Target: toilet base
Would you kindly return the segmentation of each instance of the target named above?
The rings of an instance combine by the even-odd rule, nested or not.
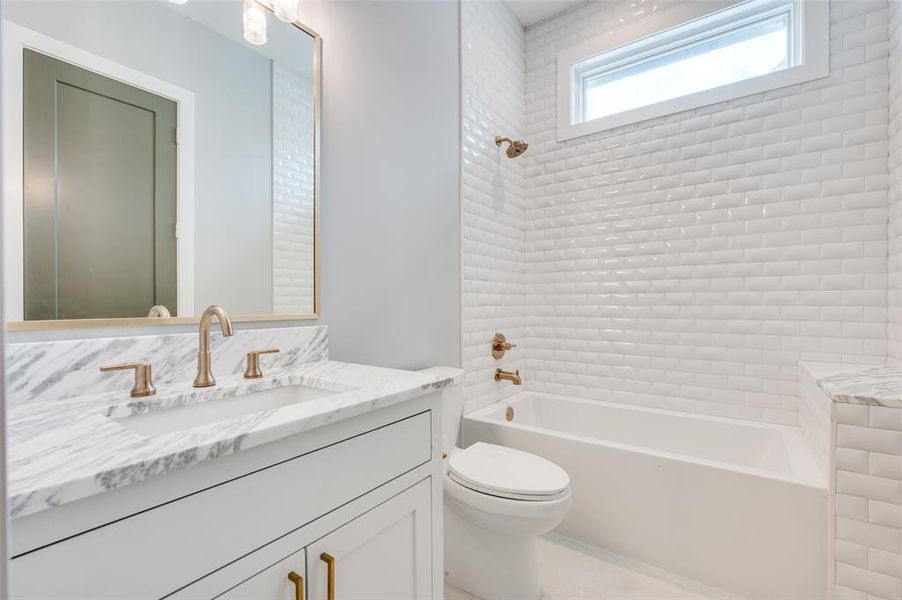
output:
[[[451,585],[485,600],[539,600],[542,592],[537,578],[536,535],[514,535],[499,533],[471,525],[463,519],[446,503],[444,510],[444,545],[445,581]]]

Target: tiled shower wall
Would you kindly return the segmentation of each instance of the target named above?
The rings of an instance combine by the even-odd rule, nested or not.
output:
[[[273,60],[272,70],[273,91],[273,309],[275,313],[312,313],[314,309],[314,226],[313,93],[311,76]]]
[[[891,0],[889,10],[889,191],[889,226],[888,230],[889,248],[888,271],[888,357],[891,364],[902,367],[902,5],[899,1]]]
[[[560,49],[636,24],[673,3],[595,1],[526,30],[526,130],[530,148],[526,156],[526,248],[527,382],[531,389],[695,412],[783,423],[797,423],[798,361],[882,363],[886,354],[888,134],[887,1],[835,0],[831,4],[831,73],[827,78],[563,142],[555,141],[555,58]]]
[[[836,403],[835,408],[836,434],[835,459],[835,534],[835,599],[842,600],[902,599],[902,456],[899,449],[902,444],[902,408]]]
[[[463,346],[463,363],[466,370],[466,409],[471,410],[511,395],[516,389],[508,383],[500,384],[493,380],[494,368],[519,369],[523,364],[523,340],[525,332],[525,277],[523,216],[525,196],[523,162],[508,159],[494,143],[495,135],[525,138],[524,85],[524,34],[522,26],[502,1],[470,1],[461,3],[462,53],[462,156]],[[521,345],[498,362],[491,357],[490,340],[496,331],[503,332],[511,342]]]

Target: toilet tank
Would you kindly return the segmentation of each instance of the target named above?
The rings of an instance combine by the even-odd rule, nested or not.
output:
[[[461,422],[463,411],[463,384],[445,387],[442,391],[443,396],[442,427],[442,451],[448,454],[452,448],[459,447]],[[443,367],[433,367],[419,371],[424,373],[442,376],[451,371],[460,372],[456,369],[451,369]]]

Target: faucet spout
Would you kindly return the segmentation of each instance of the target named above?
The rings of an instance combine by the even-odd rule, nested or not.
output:
[[[232,324],[228,313],[218,305],[211,305],[204,312],[201,318],[199,328],[199,342],[197,375],[193,383],[193,387],[210,387],[216,383],[212,373],[212,362],[210,346],[210,328],[214,317],[219,322],[223,337],[233,336]]]
[[[513,372],[507,371],[497,367],[494,377],[495,381],[501,381],[505,380],[513,383],[513,385],[522,385],[522,380],[519,373],[519,369]]]

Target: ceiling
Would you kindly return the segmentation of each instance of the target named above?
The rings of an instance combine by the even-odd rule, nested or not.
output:
[[[507,4],[523,25],[528,26],[535,24],[549,17],[564,11],[574,6],[584,3],[587,0],[506,0]]]

